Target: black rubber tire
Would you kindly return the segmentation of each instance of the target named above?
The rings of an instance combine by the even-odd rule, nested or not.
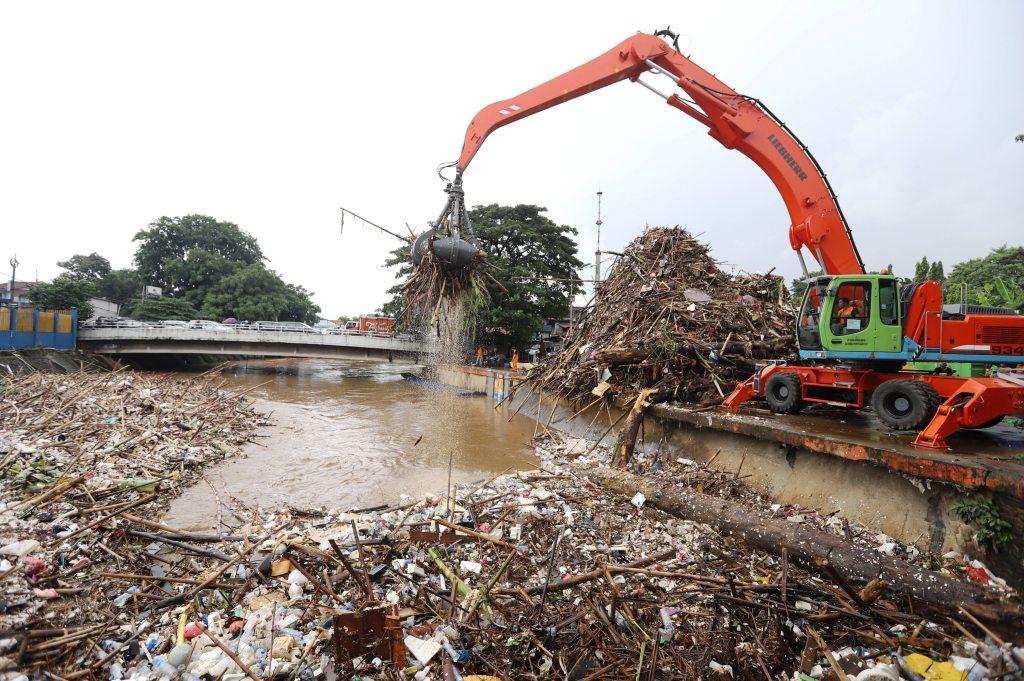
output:
[[[986,429],[997,425],[1001,423],[1006,415],[1000,415],[982,424],[975,426],[960,426],[963,428],[971,430]]]
[[[799,375],[792,372],[783,372],[772,375],[765,384],[765,399],[770,409],[776,413],[794,414],[800,412],[806,405],[802,398],[802,387]]]
[[[872,407],[879,419],[888,427],[899,430],[918,430],[924,427],[934,416],[938,407],[942,401],[938,394],[929,384],[919,381],[903,379],[892,379],[881,384],[874,392],[871,399]]]

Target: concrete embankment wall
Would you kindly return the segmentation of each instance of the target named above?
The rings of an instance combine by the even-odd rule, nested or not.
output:
[[[434,369],[437,380],[447,385],[462,389],[486,393],[490,398],[500,400],[507,394],[518,374],[508,370],[461,366],[439,366]]]
[[[792,504],[814,509],[824,514],[834,513],[903,542],[916,544],[921,550],[939,553],[955,550],[977,555],[981,552],[973,543],[974,530],[959,520],[949,508],[965,494],[959,487],[900,473],[867,460],[856,460],[711,427],[699,427],[676,418],[671,407],[657,405],[644,423],[643,450],[708,463],[722,471],[744,477],[750,486],[764,494],[764,504]],[[577,415],[565,404],[554,404],[535,395],[518,396],[505,406],[571,436],[595,440],[602,437],[610,444],[615,433],[609,426],[619,416],[618,410],[588,411]],[[493,394],[496,379],[506,387],[516,379],[512,372],[463,367],[438,367],[438,380],[455,386]],[[1020,582],[1020,565],[1000,571],[1013,581]],[[1010,555],[989,558],[991,565],[1013,563]],[[1003,496],[1010,512],[1020,508],[1019,500]]]

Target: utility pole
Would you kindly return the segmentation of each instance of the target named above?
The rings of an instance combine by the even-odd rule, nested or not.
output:
[[[597,193],[597,209],[596,232],[596,244],[594,269],[595,289],[595,295],[596,293],[597,284],[601,281],[601,263],[600,232],[602,223],[601,216],[601,202],[603,192],[599,190]]]
[[[12,269],[9,292],[9,301],[12,307],[14,303],[14,292],[17,268],[20,263],[17,259],[16,253],[14,257],[9,260],[9,264]]]

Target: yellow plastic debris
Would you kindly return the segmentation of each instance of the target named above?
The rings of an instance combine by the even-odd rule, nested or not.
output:
[[[966,672],[956,669],[950,661],[938,662],[924,655],[917,653],[912,653],[903,657],[908,668],[929,681],[966,681],[968,676]]]

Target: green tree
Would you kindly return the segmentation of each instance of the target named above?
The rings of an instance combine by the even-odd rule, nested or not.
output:
[[[926,256],[922,256],[921,260],[916,263],[914,274],[914,281],[923,281],[928,279],[930,266]]]
[[[265,257],[255,238],[242,230],[235,224],[200,215],[187,215],[180,217],[162,217],[150,223],[149,227],[138,232],[133,239],[139,243],[135,255],[135,264],[144,283],[162,287],[165,292],[176,295],[191,290],[204,281],[202,269],[212,264],[237,263],[244,265],[263,263]]]
[[[33,285],[30,291],[30,297],[35,305],[51,310],[59,310],[77,308],[79,319],[83,321],[93,316],[93,308],[88,299],[96,295],[96,287],[93,282],[79,279],[75,279],[63,273],[49,283],[43,282]]]
[[[533,205],[502,206],[491,204],[474,208],[469,212],[474,231],[488,254],[488,267],[493,268],[490,273],[501,285],[489,284],[491,304],[481,310],[477,324],[477,335],[484,341],[500,348],[515,347],[525,350],[547,318],[567,318],[570,300],[583,290],[576,271],[584,265],[576,256],[575,228],[558,224],[542,214],[547,209]]]
[[[964,302],[985,305],[1014,307],[1018,309],[1024,308],[1021,302],[1024,298],[1018,298],[1017,292],[1024,291],[1024,247],[1012,247],[1005,245],[991,250],[986,256],[965,261],[957,264],[945,280],[946,298],[948,302],[960,302],[962,289],[967,293]],[[997,278],[1002,285],[996,285]]]
[[[181,217],[161,217],[135,235],[138,244],[135,257],[140,283],[160,286],[166,295],[185,300],[204,317],[221,318],[232,316],[242,319],[316,322],[319,309],[311,300],[311,293],[302,287],[285,283],[279,276],[265,266],[265,257],[255,238],[232,223],[200,215],[189,215]]]
[[[167,296],[148,296],[144,298],[136,298],[128,302],[122,309],[122,315],[135,319],[144,320],[190,320],[198,317],[198,312],[188,301]]]
[[[943,263],[937,260],[932,263],[928,269],[927,279],[939,282],[944,282],[945,279]]]
[[[1008,307],[1020,311],[1024,311],[1024,287],[1013,284],[1008,285],[998,276],[991,282],[984,284],[983,291],[978,294],[979,301],[982,305],[1000,307]]]
[[[576,257],[575,228],[557,224],[545,215],[546,208],[533,205],[502,206],[493,204],[474,207],[469,213],[475,235],[488,255],[484,266],[497,283],[487,284],[491,304],[479,311],[474,333],[481,342],[494,345],[503,350],[514,347],[524,351],[547,318],[567,318],[570,299],[582,291],[577,272],[584,264]],[[408,244],[402,244],[391,252],[385,265],[399,268],[395,276],[404,281],[412,271]],[[380,310],[401,320],[404,313],[399,284],[389,290],[393,297]]]
[[[791,280],[791,289],[794,300],[798,301],[802,300],[805,290],[806,292],[807,284],[805,277],[798,277]],[[814,278],[824,274],[823,270],[814,270],[809,273],[809,278]]]
[[[140,295],[142,288],[142,283],[138,273],[135,269],[129,268],[125,269],[116,269],[112,270],[97,282],[98,297],[124,305],[134,298]]]
[[[287,291],[286,296],[287,301],[285,307],[280,310],[278,317],[278,321],[297,321],[312,325],[319,321],[321,310],[319,306],[312,302],[312,293],[300,285],[286,284]]]
[[[405,315],[405,303],[401,290],[403,284],[413,272],[413,265],[410,253],[411,246],[407,243],[402,243],[390,252],[384,263],[385,267],[398,267],[395,276],[399,283],[391,287],[386,292],[392,297],[376,311],[392,317],[396,320],[396,327],[404,331]]]
[[[209,289],[200,311],[201,317],[215,319],[234,317],[243,320],[302,321],[308,323],[316,323],[320,308],[309,300],[309,294],[304,288],[285,284],[277,274],[257,262],[242,267],[222,279]]]
[[[65,276],[71,279],[99,282],[112,271],[109,260],[94,252],[87,255],[76,254],[64,261],[59,261],[57,265],[66,270]]]

